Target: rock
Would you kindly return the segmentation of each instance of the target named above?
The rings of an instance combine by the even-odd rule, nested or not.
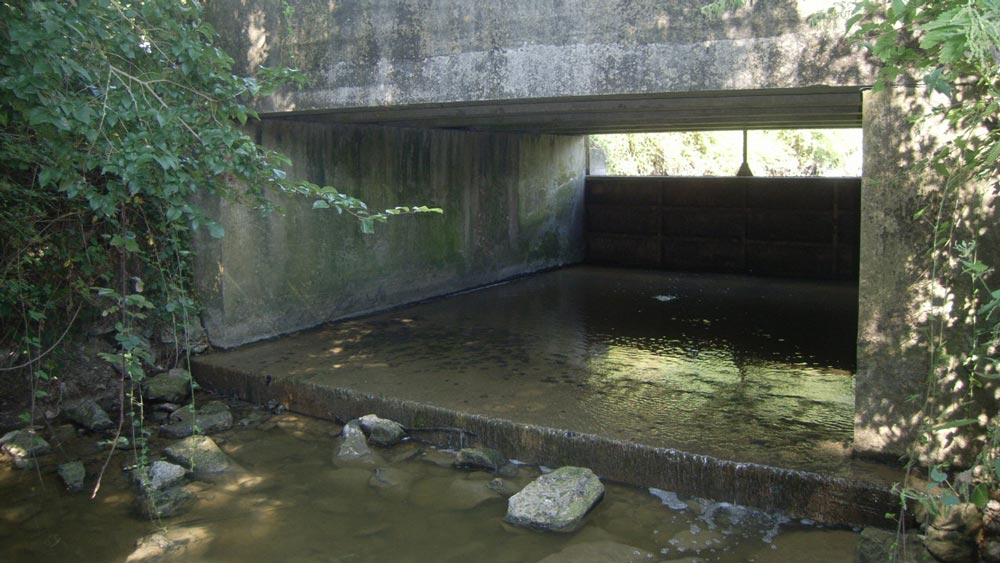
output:
[[[65,409],[66,416],[73,422],[90,431],[99,432],[112,428],[115,425],[106,412],[92,399],[84,399],[73,404]]]
[[[983,521],[986,534],[992,536],[1000,536],[1000,502],[994,500],[990,500],[983,509]]]
[[[667,545],[671,550],[675,550],[681,553],[690,552],[699,552],[703,550],[721,546],[725,541],[722,533],[717,530],[708,529],[693,523],[688,529],[682,530],[677,532],[667,541]]]
[[[345,425],[342,432],[342,441],[335,455],[335,461],[344,462],[359,462],[374,463],[375,459],[373,453],[367,444],[366,438],[357,420],[352,420]]]
[[[192,385],[192,378],[188,371],[180,368],[176,368],[147,379],[142,386],[144,399],[151,402],[182,403],[190,396]]]
[[[936,563],[935,559],[925,548],[918,535],[914,532],[907,533],[900,541],[895,531],[886,530],[868,527],[862,530],[857,545],[855,563],[884,563],[888,561],[896,561],[900,563]]]
[[[490,489],[487,482],[479,481],[473,481],[461,479],[454,479],[448,487],[446,491],[447,500],[445,504],[450,508],[461,510],[466,510],[471,509],[490,501],[499,501],[503,499],[494,491]]]
[[[135,550],[128,557],[125,563],[161,563],[200,560],[209,547],[211,535],[205,528],[174,528],[158,532],[142,538],[137,542]]]
[[[59,465],[57,471],[58,474],[65,484],[68,490],[75,492],[82,490],[86,474],[85,468],[82,462],[78,461],[73,461]]]
[[[599,542],[583,542],[570,545],[558,552],[542,559],[537,563],[644,563],[653,559],[653,554],[636,547],[610,541],[601,541]]]
[[[139,516],[151,520],[174,517],[186,511],[191,506],[194,496],[180,487],[171,487],[159,490],[147,489],[142,490],[136,495],[135,510]]]
[[[486,469],[495,472],[509,463],[503,454],[494,449],[488,448],[464,448],[458,452],[454,463],[455,467],[465,469]]]
[[[155,461],[147,467],[141,467],[134,470],[132,476],[138,486],[145,489],[160,490],[167,488],[179,483],[185,477],[187,470],[182,466],[172,463],[164,461]]]
[[[981,550],[981,559],[986,563],[1000,563],[1000,540],[994,539],[988,539],[983,542]]]
[[[942,563],[963,563],[976,561],[978,549],[977,544],[978,534],[982,527],[982,515],[976,506],[970,503],[964,503],[951,507],[944,507],[941,512],[931,522],[924,533],[924,543],[928,551]]]
[[[373,414],[369,414],[357,419],[361,428],[368,436],[369,441],[373,444],[383,447],[390,447],[402,441],[406,436],[406,432],[402,425],[392,420],[381,418]]]
[[[517,491],[513,485],[501,478],[493,478],[487,485],[488,488],[498,494],[506,498],[513,496]]]
[[[597,476],[588,468],[566,466],[541,476],[509,499],[505,520],[513,525],[549,531],[569,532],[579,527],[584,517],[603,496],[604,488]]]
[[[192,415],[190,408],[181,408],[173,412],[168,420],[168,424],[161,427],[161,432],[169,437],[180,438],[195,434],[196,428],[200,433],[209,434],[229,429],[233,424],[233,417],[227,405],[221,401],[211,401],[206,403]]]
[[[221,473],[230,467],[231,463],[228,457],[218,447],[212,439],[206,436],[198,435],[188,437],[181,441],[165,448],[164,453],[171,461],[186,468],[196,474],[208,474]]]
[[[408,494],[411,485],[415,479],[414,475],[401,469],[389,467],[381,467],[375,469],[368,481],[368,485],[373,488],[377,489],[383,494],[395,498],[403,498]]]
[[[0,440],[0,449],[12,457],[15,466],[22,469],[31,466],[33,459],[51,452],[51,446],[42,438],[29,430],[17,430],[6,433]]]

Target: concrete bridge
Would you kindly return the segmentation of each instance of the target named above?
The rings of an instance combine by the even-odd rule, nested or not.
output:
[[[491,283],[512,276],[580,261],[584,255],[584,183],[588,168],[587,133],[803,127],[864,127],[865,158],[861,208],[858,357],[855,448],[860,452],[895,455],[903,451],[920,416],[906,397],[922,389],[926,360],[911,322],[922,304],[926,237],[910,219],[919,206],[917,194],[934,189],[934,178],[909,172],[908,167],[938,143],[932,130],[915,128],[904,119],[924,102],[916,88],[905,86],[888,93],[870,93],[875,68],[843,38],[843,21],[808,25],[806,18],[829,4],[819,0],[758,0],[753,6],[716,20],[701,15],[698,2],[684,0],[506,0],[498,2],[455,0],[219,0],[209,3],[209,14],[240,71],[251,73],[260,65],[300,67],[310,79],[309,85],[261,100],[262,121],[253,126],[259,142],[293,157],[293,176],[335,186],[378,207],[400,204],[425,204],[445,208],[444,217],[416,216],[393,221],[375,236],[361,236],[352,222],[285,200],[286,215],[264,218],[226,202],[209,202],[226,227],[225,239],[198,241],[198,282],[206,301],[205,322],[214,345],[229,347],[314,326],[319,323]]]

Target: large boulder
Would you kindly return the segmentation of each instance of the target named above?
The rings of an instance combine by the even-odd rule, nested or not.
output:
[[[142,387],[144,399],[154,402],[182,403],[191,395],[192,379],[190,373],[184,369],[176,368],[145,380]]]
[[[577,529],[581,524],[584,517],[603,496],[605,488],[597,476],[588,468],[566,466],[541,476],[509,499],[505,520],[513,525],[547,531],[568,532]]]
[[[368,440],[373,444],[382,447],[390,447],[402,441],[406,436],[406,431],[402,425],[394,421],[381,418],[373,414],[369,414],[358,419],[358,424],[366,435],[368,435]]]
[[[484,469],[495,472],[506,465],[508,461],[504,455],[495,449],[489,448],[464,448],[459,451],[454,462],[455,467],[465,469]]]
[[[228,457],[215,443],[211,438],[201,435],[187,437],[183,440],[165,448],[164,453],[172,462],[182,466],[197,475],[221,473],[230,467],[231,463]]]
[[[111,428],[115,425],[107,413],[100,406],[97,402],[91,399],[83,399],[67,407],[64,412],[71,421],[88,430],[95,432],[101,432]]]
[[[46,440],[28,430],[14,430],[4,435],[0,440],[0,449],[12,457],[15,466],[22,469],[31,466],[33,459],[51,452],[51,447]]]
[[[192,413],[190,408],[181,408],[173,412],[168,419],[168,423],[161,427],[161,431],[164,435],[175,438],[181,438],[193,435],[197,432],[209,434],[229,429],[233,424],[233,416],[228,406],[223,401],[209,401]]]

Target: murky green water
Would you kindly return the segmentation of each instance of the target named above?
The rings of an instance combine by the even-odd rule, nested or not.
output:
[[[573,267],[379,315],[349,321],[214,356],[208,361],[252,373],[296,378],[522,422],[599,435],[733,460],[841,475],[864,474],[848,456],[853,426],[857,291],[850,284],[580,267]]]
[[[484,487],[494,475],[451,469],[449,455],[412,442],[382,452],[379,467],[394,467],[402,485],[385,489],[370,485],[374,466],[336,466],[332,459],[339,425],[286,413],[251,429],[236,429],[215,435],[224,450],[243,469],[214,483],[191,482],[188,486],[199,498],[190,513],[162,522],[171,535],[193,538],[188,550],[169,560],[189,562],[448,562],[471,561],[545,563],[597,560],[597,555],[615,544],[629,545],[652,554],[637,561],[809,562],[853,562],[856,533],[805,526],[773,516],[690,499],[668,501],[672,508],[645,490],[608,483],[606,495],[579,531],[567,535],[539,533],[510,527],[503,522],[507,501]],[[96,501],[84,493],[63,493],[52,468],[60,453],[46,462],[41,473],[0,468],[0,560],[7,562],[71,561],[125,561],[137,539],[158,529],[131,516],[131,494],[117,468],[131,458],[117,455]],[[518,488],[539,474],[537,468],[524,466],[507,482]],[[100,460],[88,458],[90,485]]]

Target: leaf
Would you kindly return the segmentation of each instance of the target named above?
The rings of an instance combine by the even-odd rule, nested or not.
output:
[[[941,497],[941,503],[945,506],[949,507],[956,506],[961,503],[961,499],[957,496],[951,493],[944,493]]]
[[[374,234],[374,220],[370,217],[362,217],[358,219],[360,227],[361,232],[364,234]]]
[[[976,419],[959,419],[961,420],[952,421],[935,426],[930,430],[935,432],[943,430],[958,428],[974,425],[980,422]]]
[[[937,465],[931,468],[929,475],[930,480],[935,484],[939,484],[947,480],[948,476],[947,473],[943,472]]]
[[[979,483],[973,490],[970,496],[970,502],[982,510],[990,500],[990,491],[989,486],[985,483]]]
[[[210,236],[217,239],[224,237],[224,227],[220,224],[214,221],[210,221],[206,223],[209,230]]]

